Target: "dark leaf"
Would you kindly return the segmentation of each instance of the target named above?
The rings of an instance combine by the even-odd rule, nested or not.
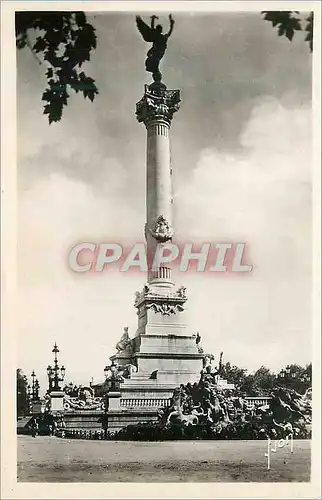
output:
[[[86,22],[86,17],[84,13],[84,12],[79,11],[81,12],[76,12],[75,15],[76,22],[80,27],[84,25]]]
[[[93,79],[86,76],[84,72],[78,75],[76,68],[81,67],[83,63],[90,60],[91,51],[96,48],[95,28],[88,23],[84,12],[58,11],[59,12],[43,11],[38,12],[30,11],[16,12],[16,44],[18,49],[24,48],[28,42],[27,35],[28,31],[37,29],[44,33],[37,37],[32,49],[35,53],[41,53],[48,66],[45,74],[49,83],[42,95],[42,100],[45,101],[44,112],[48,117],[49,123],[56,122],[62,118],[63,108],[67,105],[69,95],[66,90],[68,85],[76,93],[82,92],[84,97],[93,101],[98,91]]]
[[[302,30],[300,19],[299,19],[293,15],[299,13],[296,11],[263,11],[262,13],[264,16],[264,20],[271,22],[273,27],[278,26],[278,36],[286,36],[290,41],[294,38],[295,31],[299,31]]]
[[[293,39],[294,35],[294,30],[291,28],[287,28],[285,34],[287,38],[291,41]]]
[[[52,68],[48,68],[47,73],[46,71],[46,75],[49,79],[50,78],[53,76],[53,70]]]
[[[305,36],[305,41],[309,42],[310,51],[312,52],[313,50],[313,22],[314,18],[313,13],[312,11],[307,18],[307,20],[306,18],[307,24],[305,30],[307,33],[306,38]]]
[[[47,43],[44,38],[40,37],[37,37],[35,44],[33,45],[33,49],[36,53],[43,52],[47,47]]]

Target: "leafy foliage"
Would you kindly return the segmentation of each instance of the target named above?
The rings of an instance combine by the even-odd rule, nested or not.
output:
[[[32,51],[40,64],[44,64],[47,69],[46,74],[48,86],[41,97],[44,102],[44,114],[48,115],[49,123],[60,121],[63,112],[63,108],[67,105],[71,90],[77,93],[81,92],[85,98],[93,101],[98,92],[94,79],[86,75],[81,69],[83,64],[90,59],[92,50],[96,48],[96,37],[94,27],[88,23],[84,12],[67,12],[61,11],[53,12],[45,11],[41,12],[29,11],[16,12],[16,45],[19,50],[28,46]],[[30,37],[30,29],[37,35],[35,41],[31,44]],[[37,55],[41,56],[40,60]]]
[[[264,16],[264,20],[271,22],[273,27],[277,27],[279,36],[285,36],[291,41],[292,41],[296,31],[300,31],[305,30],[307,33],[305,40],[309,43],[310,51],[313,52],[313,12],[310,12],[309,16],[305,20],[307,23],[304,29],[303,26],[302,27],[303,21],[299,15],[299,11],[263,11],[262,13]]]
[[[254,374],[249,376],[247,380],[246,385],[248,382],[248,386],[244,387],[244,392],[250,395],[255,396],[260,396],[267,395],[273,388],[275,384],[275,380],[276,378],[274,374],[265,366],[261,366]]]
[[[229,383],[239,387],[242,386],[246,378],[247,370],[230,364],[230,362],[227,362],[222,366],[221,371],[221,376]]]
[[[94,79],[86,75],[81,68],[86,61],[90,61],[91,54],[97,45],[97,39],[94,28],[87,20],[85,13],[81,11],[72,12],[68,11],[21,11],[16,13],[15,23],[16,33],[16,43],[17,49],[29,48],[39,63],[46,66],[47,87],[41,96],[44,103],[44,114],[48,115],[49,124],[60,121],[62,117],[64,106],[67,106],[71,90],[77,93],[82,93],[84,97],[93,102],[98,92]],[[306,25],[302,26],[302,20],[298,17],[299,11],[263,11],[264,19],[277,27],[279,36],[286,36],[291,42],[296,31],[306,30],[305,40],[313,51],[313,12],[305,19]],[[36,34],[36,39],[31,42],[30,33]]]
[[[313,51],[313,13],[312,11],[306,19],[307,23],[305,29],[305,30],[307,33],[305,40],[306,41],[310,44],[309,45],[311,52]]]
[[[16,401],[17,417],[29,415],[29,403],[28,386],[28,382],[27,378],[23,373],[21,369],[17,369],[16,374]]]
[[[278,375],[278,383],[283,386],[294,390],[302,394],[303,394],[311,387],[312,371],[312,364],[310,363],[305,367],[295,364],[288,365],[285,370],[288,370],[288,374],[282,379]]]
[[[253,373],[247,373],[247,370],[234,366],[233,366],[228,362],[222,366],[221,375],[228,383],[233,383],[240,394],[243,394],[249,396],[264,396],[277,386],[280,386],[293,389],[303,395],[307,389],[311,386],[312,370],[312,365],[310,364],[305,367],[294,364],[289,365],[285,368],[290,373],[283,378],[279,375],[276,375],[266,367],[262,366]]]

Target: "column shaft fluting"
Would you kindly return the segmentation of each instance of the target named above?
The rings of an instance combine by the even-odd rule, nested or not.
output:
[[[178,90],[167,90],[164,84],[159,87],[146,86],[144,96],[138,104],[136,114],[139,122],[144,122],[147,132],[146,189],[146,224],[145,233],[147,244],[148,274],[148,281],[157,284],[171,284],[171,269],[168,264],[157,269],[153,268],[155,252],[157,248],[171,241],[173,235],[172,222],[172,183],[170,153],[169,131],[173,113],[179,109],[180,95]]]
[[[147,125],[147,143],[146,188],[146,221],[150,229],[159,216],[163,215],[168,222],[172,225],[172,209],[171,200],[172,196],[171,175],[170,155],[169,134],[169,126],[161,122],[153,122]]]

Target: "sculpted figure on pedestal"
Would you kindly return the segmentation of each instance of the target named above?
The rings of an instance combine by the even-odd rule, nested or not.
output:
[[[137,291],[136,293],[135,291],[135,298],[134,305],[138,304],[140,302],[141,298],[141,293]]]
[[[132,344],[128,331],[128,327],[124,327],[124,332],[120,340],[116,345],[116,348],[118,352],[124,351],[125,349],[129,348]]]
[[[172,403],[170,408],[170,412],[167,419],[167,425],[171,424],[173,419],[178,420],[185,426],[198,424],[199,420],[196,413],[190,414],[184,414],[183,407],[183,399],[185,399],[185,395],[181,387],[174,390],[172,401]]]
[[[167,47],[167,42],[173,30],[174,25],[174,21],[170,13],[169,17],[170,25],[169,33],[163,34],[163,27],[159,24],[155,27],[155,20],[159,18],[155,15],[151,16],[151,22],[150,26],[144,22],[140,16],[136,16],[136,21],[137,27],[144,40],[153,44],[147,54],[147,58],[145,62],[146,71],[152,73],[153,79],[156,82],[161,82],[162,76],[159,67],[160,61],[164,55]]]
[[[186,291],[186,287],[182,285],[177,291],[177,295],[178,297],[186,299],[187,298]]]
[[[103,408],[104,403],[102,398],[96,397],[95,398],[94,391],[91,387],[85,387],[79,386],[78,393],[77,397],[72,397],[68,395],[65,395],[64,400],[64,409],[67,410],[77,409],[88,410],[98,410]]]

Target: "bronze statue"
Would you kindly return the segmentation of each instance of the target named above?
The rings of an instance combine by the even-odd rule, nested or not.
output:
[[[155,15],[151,16],[151,24],[150,26],[145,23],[140,16],[136,16],[136,24],[144,40],[153,44],[147,53],[147,58],[145,62],[146,71],[152,73],[153,79],[156,82],[161,82],[162,75],[159,69],[159,64],[167,48],[167,42],[173,30],[174,25],[174,21],[170,13],[169,17],[170,25],[169,33],[163,34],[163,27],[159,24],[155,27],[155,20],[159,18]]]

